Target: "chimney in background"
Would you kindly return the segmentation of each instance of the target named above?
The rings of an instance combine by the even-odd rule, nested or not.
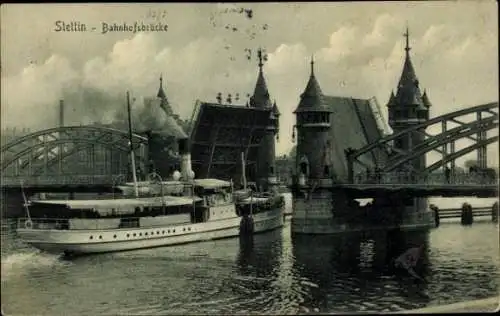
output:
[[[185,181],[189,181],[194,179],[194,172],[192,171],[191,160],[189,141],[189,138],[179,138],[178,143],[179,154],[181,157],[181,178]]]
[[[60,100],[59,105],[59,127],[64,127],[64,101],[62,100]]]

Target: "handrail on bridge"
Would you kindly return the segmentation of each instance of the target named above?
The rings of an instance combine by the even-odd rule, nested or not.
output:
[[[353,181],[348,181],[347,184],[371,185],[375,184],[384,185],[404,184],[429,185],[448,185],[452,186],[463,185],[492,185],[498,183],[498,175],[493,176],[489,173],[481,172],[458,174],[451,174],[447,177],[445,173],[437,173],[426,175],[421,175],[410,172],[388,172],[390,173],[375,172],[371,173],[361,172],[354,177]]]

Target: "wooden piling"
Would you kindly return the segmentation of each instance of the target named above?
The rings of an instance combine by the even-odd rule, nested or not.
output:
[[[464,225],[472,225],[473,221],[473,215],[472,206],[468,203],[463,203],[462,207],[461,220],[461,224]]]
[[[439,208],[433,204],[432,205],[431,203],[430,208],[433,211],[434,215],[435,227],[439,227],[440,223]]]
[[[498,201],[494,203],[491,210],[492,222],[496,223],[497,221],[498,223],[499,209],[499,205]]]

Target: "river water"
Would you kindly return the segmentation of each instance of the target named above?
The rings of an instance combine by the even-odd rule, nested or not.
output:
[[[176,246],[80,257],[70,261],[36,251],[17,239],[12,228],[2,231],[1,278],[2,285],[1,300],[4,315],[115,315],[197,314],[201,313],[218,314],[286,314],[326,312],[380,312],[397,311],[498,296],[500,276],[499,227],[488,218],[476,220],[471,227],[460,226],[459,220],[441,223],[441,227],[420,233],[385,232],[324,236],[290,236],[290,218],[283,228],[255,236],[253,242],[243,242],[235,238]],[[425,244],[426,250],[417,270],[427,282],[416,282],[404,275],[395,274],[388,266],[392,259],[410,246]]]

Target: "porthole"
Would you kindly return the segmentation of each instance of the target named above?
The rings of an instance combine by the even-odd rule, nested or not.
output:
[[[142,236],[142,233],[139,233],[139,236]]]
[[[173,233],[175,233],[175,229],[173,229]]]
[[[100,234],[99,239],[102,239],[102,236]]]
[[[165,230],[164,231],[163,229],[162,234],[165,234]]]
[[[88,238],[92,240],[93,238],[93,236],[91,236]]]
[[[129,234],[126,235],[128,239],[130,236],[130,234]]]
[[[115,235],[112,237],[116,239],[117,237],[117,235]]]
[[[145,232],[145,236],[148,236],[148,232]]]
[[[191,229],[192,228],[188,227],[188,231],[191,231]]]
[[[133,233],[133,237],[136,237],[136,233]]]
[[[154,231],[152,231],[151,233],[152,237],[154,235]]]
[[[187,229],[183,228],[183,232],[184,231]]]
[[[157,231],[157,235],[161,234],[160,233],[160,231]]]
[[[170,230],[168,230],[168,233],[170,233]]]

